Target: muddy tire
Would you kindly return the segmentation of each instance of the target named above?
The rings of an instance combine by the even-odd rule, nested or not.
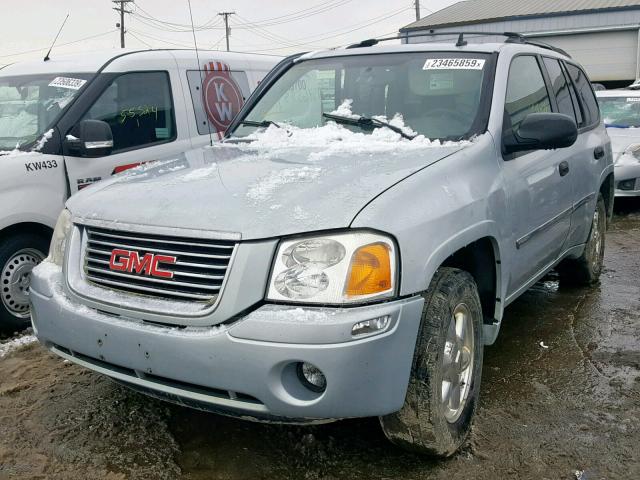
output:
[[[603,195],[599,194],[595,211],[592,219],[592,223],[588,239],[583,253],[578,259],[566,259],[557,267],[561,282],[571,285],[592,285],[597,283],[602,272],[605,247],[605,239],[607,224],[607,213]]]
[[[436,272],[426,293],[420,329],[418,335],[409,385],[404,405],[400,411],[380,418],[383,430],[388,439],[403,448],[438,457],[449,457],[461,446],[469,434],[473,417],[477,406],[480,387],[483,355],[482,326],[482,311],[476,284],[472,276],[464,271],[452,268],[441,268]]]
[[[45,258],[50,242],[44,237],[33,234],[18,234],[13,236],[0,240],[0,330],[7,332],[14,332],[25,328],[30,325],[30,311],[28,301],[29,275],[32,268]]]

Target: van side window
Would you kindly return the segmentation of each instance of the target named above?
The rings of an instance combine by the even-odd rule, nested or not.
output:
[[[223,134],[239,111],[250,94],[250,90],[246,71],[232,71],[224,64],[220,62],[209,62],[205,71],[190,70],[186,72],[196,119],[198,133],[202,135],[219,133]]]
[[[578,126],[579,121],[575,111],[568,84],[558,60],[551,58],[545,57],[544,62],[551,82],[552,92],[555,96],[559,113],[565,114],[575,119]]]
[[[517,129],[526,115],[533,113],[551,112],[551,105],[543,76],[535,56],[523,55],[514,58],[511,63],[507,85],[505,105],[505,128]]]
[[[95,102],[82,119],[103,120],[110,125],[113,134],[114,144],[114,152],[144,147],[159,143],[170,142],[176,138],[176,130],[173,103],[171,93],[169,75],[165,72],[138,72],[124,74],[117,77]]]
[[[591,126],[598,123],[600,117],[598,104],[589,81],[586,75],[581,69],[574,65],[569,63],[565,63],[569,75],[572,81],[575,86],[579,101],[582,104],[584,120],[582,126]]]

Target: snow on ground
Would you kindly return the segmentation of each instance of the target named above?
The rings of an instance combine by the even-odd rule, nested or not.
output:
[[[7,355],[11,352],[23,346],[31,344],[36,342],[37,338],[32,334],[29,334],[17,337],[16,337],[0,343],[0,359]]]

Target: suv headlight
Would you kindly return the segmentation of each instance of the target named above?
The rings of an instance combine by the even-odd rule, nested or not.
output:
[[[304,303],[335,304],[344,304],[361,302],[367,300],[391,297],[396,293],[396,275],[397,265],[395,244],[390,238],[380,234],[365,232],[355,232],[294,239],[281,242],[274,260],[267,298],[268,300]]]
[[[67,240],[72,227],[70,210],[64,209],[58,218],[54,231],[50,246],[50,250],[48,260],[49,261],[59,266],[62,266],[64,258]]]

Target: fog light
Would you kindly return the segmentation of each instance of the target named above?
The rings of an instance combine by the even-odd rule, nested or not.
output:
[[[321,393],[325,391],[327,383],[325,376],[320,369],[309,363],[305,362],[302,362],[297,364],[297,375],[305,387],[314,392]]]
[[[368,334],[381,331],[387,328],[390,322],[390,316],[384,316],[359,322],[353,325],[352,330],[352,335],[354,336]]]
[[[634,190],[636,181],[636,179],[627,179],[629,180],[625,180],[618,182],[618,189],[621,190],[630,191]]]

